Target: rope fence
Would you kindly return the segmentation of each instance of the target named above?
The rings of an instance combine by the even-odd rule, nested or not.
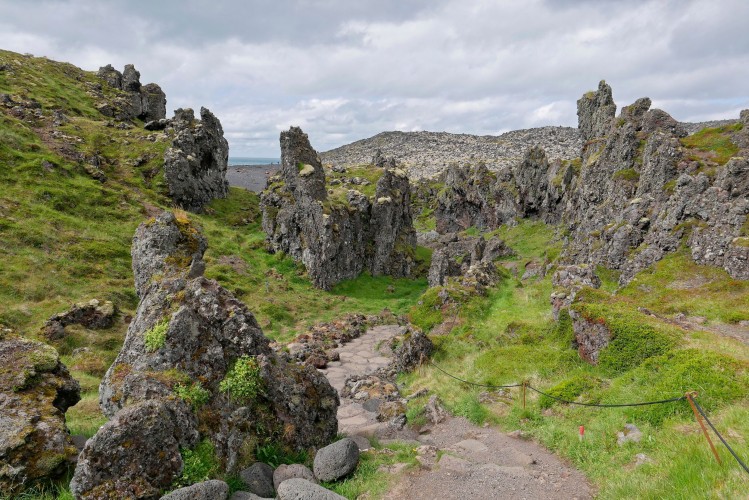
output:
[[[668,404],[683,401],[688,401],[695,411],[695,417],[701,427],[715,457],[718,462],[722,463],[701,419],[704,420],[742,468],[749,474],[749,468],[721,435],[707,416],[705,412],[695,399],[697,393],[689,392],[684,395],[667,399],[652,401],[629,403],[608,404],[588,403],[567,400],[547,393],[530,385],[526,382],[502,385],[484,384],[466,380],[455,375],[445,370],[429,359],[430,364],[439,371],[451,378],[465,384],[476,387],[494,389],[501,389],[523,387],[523,405],[525,409],[525,390],[529,389],[541,395],[563,403],[586,407],[610,408],[633,407],[661,404]]]

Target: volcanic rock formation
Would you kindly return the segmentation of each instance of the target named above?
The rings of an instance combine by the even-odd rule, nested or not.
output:
[[[140,74],[132,64],[127,64],[122,74],[110,65],[101,67],[97,74],[103,80],[112,88],[123,91],[123,93],[115,98],[112,105],[102,104],[99,109],[105,115],[121,120],[130,120],[137,118],[147,122],[166,118],[166,96],[162,89],[156,84],[152,83],[142,86],[140,82]]]
[[[409,276],[413,268],[416,242],[410,207],[410,184],[405,174],[397,169],[385,169],[377,184],[373,200],[357,190],[348,190],[344,199],[329,198],[324,170],[316,152],[311,147],[307,136],[296,126],[281,134],[282,178],[274,180],[262,194],[263,226],[271,251],[282,251],[303,263],[313,284],[321,289],[329,289],[338,282],[358,276],[365,269],[375,275]]]
[[[164,158],[164,173],[170,195],[176,204],[189,211],[200,212],[205,204],[216,198],[225,198],[228,193],[228,183],[226,179],[229,148],[220,121],[207,108],[201,108],[200,112],[201,120],[195,120],[193,109],[176,109],[172,124],[176,133],[171,146],[166,152]]]
[[[104,413],[112,419],[87,443],[81,455],[71,488],[81,499],[110,495],[120,497],[151,498],[171,484],[183,468],[179,448],[188,448],[205,439],[210,440],[224,469],[235,472],[251,463],[254,446],[273,436],[296,450],[328,444],[336,435],[338,396],[322,374],[311,367],[288,363],[274,354],[250,310],[216,282],[202,277],[205,238],[188,220],[166,212],[140,225],[133,240],[133,269],[140,302],[119,355],[106,374],[100,386],[100,404]]]

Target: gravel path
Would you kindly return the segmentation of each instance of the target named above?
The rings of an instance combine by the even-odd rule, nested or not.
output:
[[[509,436],[493,428],[475,426],[465,419],[449,417],[444,421],[419,434],[407,429],[398,438],[412,440],[422,467],[394,475],[392,488],[385,498],[391,500],[399,499],[430,500],[438,499],[475,500],[504,499],[592,499],[593,491],[584,475],[536,443]],[[354,374],[368,374],[389,363],[388,349],[378,349],[391,337],[402,333],[402,327],[394,325],[372,327],[365,334],[340,348],[340,361],[329,363],[326,369],[321,370],[340,393],[347,376]],[[339,432],[352,436],[360,435],[370,437],[384,429],[385,424],[376,421],[374,410],[347,398],[341,398],[341,405],[338,411]]]

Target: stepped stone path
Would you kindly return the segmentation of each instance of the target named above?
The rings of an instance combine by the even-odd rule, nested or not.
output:
[[[584,475],[538,444],[504,434],[491,427],[479,427],[462,418],[448,417],[442,422],[423,429],[419,433],[406,429],[393,437],[412,442],[417,451],[421,467],[408,469],[396,465],[382,473],[394,473],[393,486],[384,498],[390,500],[408,499],[415,500],[453,499],[457,500],[524,499],[587,499],[593,497],[594,491]],[[340,394],[348,375],[367,374],[387,365],[390,359],[385,343],[390,338],[403,332],[402,327],[394,325],[372,327],[365,334],[340,348],[340,361],[328,363],[328,368],[321,370]],[[339,432],[351,436],[380,436],[387,424],[376,422],[376,408],[369,408],[348,398],[341,398],[341,405],[338,410]]]

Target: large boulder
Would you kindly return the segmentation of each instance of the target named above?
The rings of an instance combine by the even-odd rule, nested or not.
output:
[[[434,250],[428,275],[428,282],[431,287],[444,285],[448,277],[463,276],[471,266],[481,262],[486,263],[491,263],[497,259],[515,254],[501,239],[496,236],[491,237],[488,241],[482,236],[475,237],[469,236],[463,236],[457,233],[449,233],[441,237],[432,246]]]
[[[66,426],[64,414],[68,408],[80,401],[80,387],[60,361],[57,351],[50,346],[7,332],[0,332],[0,496],[12,495],[40,480],[53,479],[63,475],[77,453]]]
[[[325,447],[318,450],[313,461],[313,471],[316,478],[322,481],[334,481],[346,476],[355,470],[359,460],[359,449],[355,441],[349,438],[344,438]]]
[[[434,350],[434,344],[425,334],[419,331],[414,331],[406,334],[401,343],[396,349],[394,355],[394,366],[398,372],[407,372],[427,362]]]
[[[133,241],[133,267],[141,300],[127,333],[122,349],[100,384],[100,406],[117,423],[101,428],[86,451],[88,469],[75,475],[90,478],[81,491],[110,488],[107,451],[96,443],[116,442],[127,429],[127,420],[118,416],[148,402],[181,403],[187,410],[195,438],[210,441],[224,470],[235,473],[252,463],[254,448],[249,444],[280,438],[282,445],[297,450],[321,446],[333,439],[337,431],[336,415],[338,396],[323,375],[311,367],[289,363],[275,355],[251,311],[217,283],[201,276],[205,241],[200,232],[186,217],[165,213],[140,225]],[[149,463],[148,448],[131,447],[123,448],[122,453],[135,467]],[[169,428],[164,412],[156,412],[148,422]],[[164,469],[171,482],[181,470],[177,466]]]
[[[167,488],[184,467],[179,448],[191,447],[197,443],[198,435],[195,417],[186,403],[172,398],[146,400],[129,406],[118,413],[98,431],[94,437],[88,440],[79,457],[75,473],[70,485],[71,491],[76,498],[88,499],[109,498],[158,498],[160,491]]]
[[[201,108],[200,112],[201,120],[195,120],[194,113],[190,108],[177,110],[172,121],[176,133],[171,146],[166,152],[164,158],[164,173],[170,196],[178,206],[190,211],[201,212],[204,205],[216,198],[225,198],[228,193],[228,182],[226,178],[229,148],[219,120],[207,108]]]
[[[166,95],[159,85],[154,83],[150,83],[141,87],[140,91],[142,103],[142,109],[141,114],[137,117],[146,122],[162,120],[166,118]]]

